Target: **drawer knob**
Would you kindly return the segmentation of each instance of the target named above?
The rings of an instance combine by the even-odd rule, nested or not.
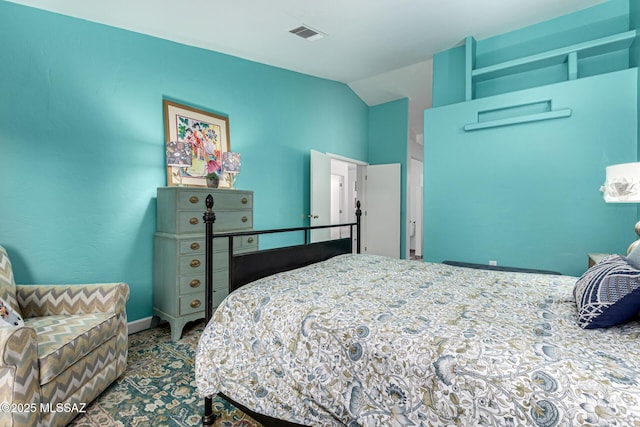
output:
[[[242,205],[243,204],[247,204],[248,202],[248,201],[247,197],[243,197],[241,200]]]
[[[248,220],[247,216],[243,216],[241,219],[242,222],[244,223],[248,221]]]
[[[193,242],[190,246],[191,249],[193,250],[197,250],[201,247],[200,246],[198,242]]]
[[[198,259],[193,259],[192,261],[191,259],[190,266],[193,268],[195,268],[199,267],[201,263],[200,262]]]
[[[193,217],[189,220],[190,224],[194,225],[198,224],[199,221],[198,220],[196,217]]]
[[[201,304],[200,300],[192,300],[190,304],[192,308],[198,308]]]
[[[190,203],[195,204],[199,202],[199,198],[196,196],[191,196],[189,199]]]
[[[254,239],[253,237],[249,237],[247,240],[248,243],[253,243]]]
[[[199,287],[201,283],[200,280],[196,279],[195,279],[190,282],[190,287],[195,288]]]

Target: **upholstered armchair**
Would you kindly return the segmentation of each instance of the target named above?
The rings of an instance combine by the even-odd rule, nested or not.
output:
[[[6,251],[0,245],[0,356],[0,426],[64,426],[87,407],[101,392],[125,371],[127,360],[127,323],[125,305],[129,295],[128,285],[123,283],[80,285],[15,285],[10,263]]]

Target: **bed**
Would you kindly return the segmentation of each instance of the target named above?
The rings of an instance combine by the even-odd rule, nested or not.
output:
[[[219,392],[255,413],[296,424],[314,426],[397,426],[494,425],[505,426],[640,425],[640,359],[637,355],[640,323],[636,318],[608,328],[586,329],[579,326],[574,289],[578,278],[558,275],[485,270],[348,253],[343,253],[298,268],[257,279],[231,293],[212,316],[200,340],[196,357],[196,381],[199,393],[209,398]]]

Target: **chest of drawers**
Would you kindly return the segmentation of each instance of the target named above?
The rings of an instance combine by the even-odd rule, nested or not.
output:
[[[162,187],[157,189],[157,228],[154,237],[154,268],[153,301],[154,325],[161,319],[168,321],[171,327],[171,336],[173,340],[178,340],[186,323],[204,317],[205,293],[204,271],[205,263],[205,243],[204,239],[205,227],[202,217],[205,210],[204,200],[210,193],[213,197],[216,220],[213,226],[214,232],[245,231],[253,228],[253,192],[237,190],[184,187]],[[213,282],[214,286],[213,301],[214,309],[228,295],[228,243],[226,238],[214,239],[213,248]],[[247,252],[257,250],[258,242],[257,236],[242,236],[234,239],[234,253]]]

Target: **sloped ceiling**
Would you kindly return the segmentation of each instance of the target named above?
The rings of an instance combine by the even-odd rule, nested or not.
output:
[[[605,0],[270,0],[118,0],[104,1],[74,0],[12,0],[17,3],[231,55],[299,72],[346,83],[370,106],[405,97],[410,98],[410,120],[411,136],[422,135],[422,111],[431,106],[432,57],[434,53],[456,46],[468,35],[481,39],[518,29],[600,3]],[[314,41],[307,41],[288,32],[302,24],[326,34],[324,38]]]

